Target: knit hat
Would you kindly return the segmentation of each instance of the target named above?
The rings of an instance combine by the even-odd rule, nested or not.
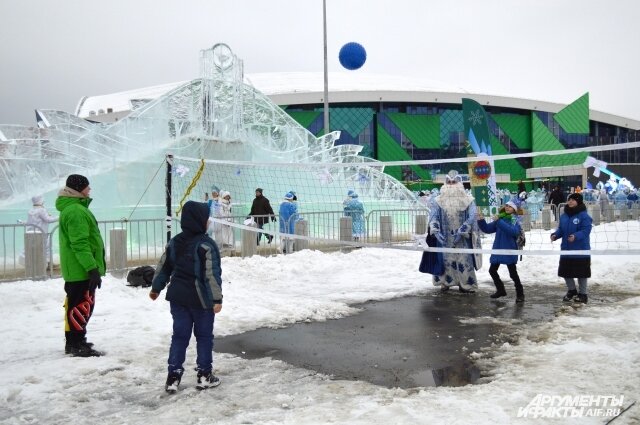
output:
[[[577,193],[574,193],[569,195],[568,199],[572,199],[576,201],[578,204],[582,204],[583,202],[583,197],[581,194]]]
[[[518,208],[516,204],[512,199],[505,204],[505,206],[509,206],[515,210],[516,212]]]
[[[79,192],[82,192],[85,188],[89,186],[89,180],[84,176],[76,174],[71,174],[73,175],[69,175],[66,181],[66,187],[70,188]]]
[[[44,201],[43,197],[39,195],[38,195],[31,197],[32,201],[32,205],[36,206],[37,205],[43,205]]]
[[[291,192],[287,192],[284,197],[284,199],[289,200],[293,200],[294,196],[295,195]]]
[[[263,193],[263,189],[261,188],[257,188],[256,187],[255,192],[259,192],[261,194]]]
[[[347,194],[348,197],[356,198],[358,197],[357,193],[353,190],[349,190]]]

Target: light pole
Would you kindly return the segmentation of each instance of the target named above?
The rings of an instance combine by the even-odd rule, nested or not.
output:
[[[328,73],[327,50],[327,34],[326,11],[326,0],[323,0],[323,26],[324,48],[324,135],[328,134],[330,131],[329,123],[328,90]]]

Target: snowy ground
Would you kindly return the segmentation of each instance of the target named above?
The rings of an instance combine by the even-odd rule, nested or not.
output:
[[[526,406],[538,394],[553,396],[603,395],[624,396],[624,407],[640,398],[640,341],[638,323],[640,316],[640,257],[618,256],[593,257],[590,304],[578,310],[568,309],[547,322],[526,328],[517,342],[470,355],[490,378],[475,385],[452,388],[387,389],[364,382],[341,381],[270,359],[248,360],[216,353],[214,366],[223,383],[220,387],[199,393],[195,388],[193,339],[181,392],[170,397],[163,392],[171,324],[168,304],[162,298],[152,303],[145,289],[127,288],[125,280],[107,276],[98,294],[95,313],[89,326],[89,339],[109,354],[100,358],[70,358],[63,355],[63,283],[60,279],[41,282],[27,281],[0,283],[0,313],[4,319],[0,326],[0,424],[212,424],[375,424],[474,424],[559,423],[604,424],[610,419],[601,416],[558,420],[518,418],[518,409]],[[350,304],[432,292],[429,276],[417,272],[420,252],[368,248],[346,253],[326,253],[306,251],[287,256],[223,259],[224,307],[216,319],[215,335],[223,336],[263,327],[277,327],[304,320],[325,320],[358,312]],[[524,286],[545,285],[558,289],[558,304],[566,288],[556,274],[557,256],[529,256],[518,266]],[[614,425],[640,423],[640,406],[636,405],[615,421]],[[486,296],[492,287],[486,264],[479,274],[482,292],[475,296]],[[627,294],[623,301],[608,304],[597,301],[599,293]]]

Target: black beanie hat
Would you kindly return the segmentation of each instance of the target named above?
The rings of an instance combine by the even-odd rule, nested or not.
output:
[[[261,193],[261,194],[263,193],[263,189],[261,188],[256,188],[256,190],[254,191]]]
[[[568,199],[572,199],[576,201],[578,204],[582,204],[583,202],[583,197],[581,194],[577,193],[574,193],[569,195]]]
[[[76,174],[71,174],[73,175],[69,175],[66,181],[66,186],[79,192],[82,192],[89,184],[89,180],[84,176]]]

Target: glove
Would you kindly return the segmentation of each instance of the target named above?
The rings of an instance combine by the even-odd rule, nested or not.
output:
[[[274,216],[270,219],[272,219],[272,222],[277,222],[277,218]]]
[[[456,233],[453,240],[453,244],[456,245],[461,240],[462,236],[460,233]]]
[[[89,276],[89,287],[91,291],[93,291],[97,288],[101,288],[101,277],[98,268],[94,268],[96,269],[93,269],[88,272]]]
[[[456,234],[458,235],[469,232],[468,231],[468,226],[467,224],[464,224],[457,230]]]

